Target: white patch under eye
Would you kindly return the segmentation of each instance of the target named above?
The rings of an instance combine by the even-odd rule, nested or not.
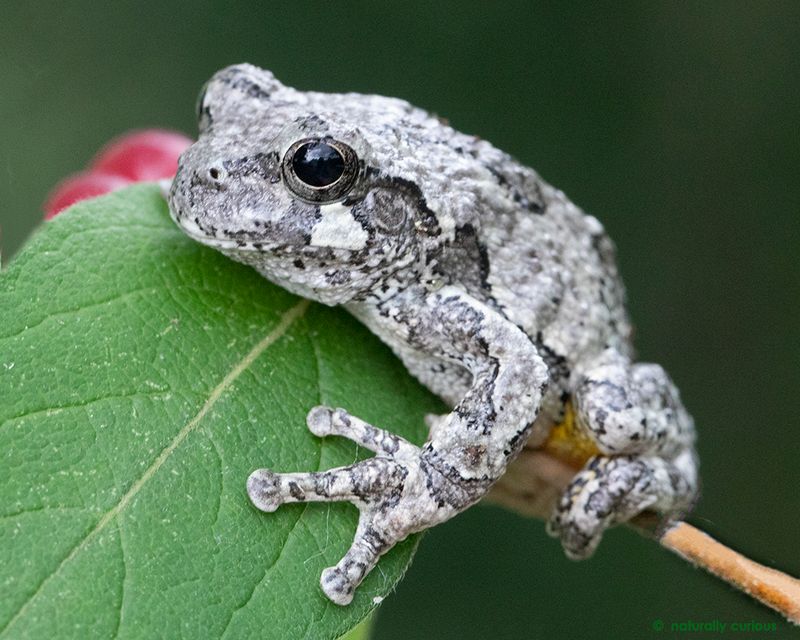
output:
[[[277,223],[285,216],[286,210],[280,207],[273,208],[266,211],[260,207],[240,206],[236,211],[235,218],[243,222],[251,222],[255,221]]]
[[[353,250],[359,250],[365,248],[368,237],[367,231],[354,219],[350,208],[338,203],[320,206],[321,220],[313,227],[310,245]]]

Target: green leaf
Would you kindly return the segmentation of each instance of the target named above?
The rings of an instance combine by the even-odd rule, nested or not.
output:
[[[361,621],[357,626],[353,628],[338,640],[368,640],[370,639],[375,617],[373,614]]]
[[[424,439],[423,415],[442,406],[410,378],[388,349],[344,312],[305,302],[272,285],[251,270],[189,240],[173,224],[155,186],[145,184],[80,204],[45,225],[0,278],[0,638],[336,638],[363,619],[399,580],[409,563],[417,541],[409,539],[384,557],[347,608],[331,604],[318,589],[319,573],[343,556],[355,531],[357,512],[350,504],[288,505],[269,515],[254,510],[246,496],[245,481],[252,469],[266,467],[281,471],[316,470],[347,464],[370,454],[347,440],[314,438],[305,427],[305,413],[318,403],[340,406],[418,442]]]

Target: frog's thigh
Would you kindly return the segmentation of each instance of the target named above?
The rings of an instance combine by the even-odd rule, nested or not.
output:
[[[612,350],[608,350],[585,370],[578,383],[574,396],[577,423],[594,440],[601,452],[608,455],[655,452],[691,445],[694,437],[694,427],[691,418],[682,405],[677,389],[663,368],[655,364],[631,363],[629,359]]]
[[[688,450],[672,461],[653,456],[627,456],[611,457],[597,456],[591,459],[577,475],[562,496],[548,524],[548,534],[560,538],[566,554],[572,559],[582,559],[590,556],[597,546],[606,528],[613,524],[625,521],[647,509],[662,514],[665,518],[679,517],[691,507],[696,494],[696,463],[692,452]]]

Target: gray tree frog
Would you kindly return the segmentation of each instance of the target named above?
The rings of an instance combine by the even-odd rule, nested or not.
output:
[[[332,601],[344,606],[383,553],[408,536],[445,521],[482,499],[524,446],[538,447],[570,407],[580,430],[592,439],[598,451],[574,477],[547,524],[572,559],[590,556],[606,528],[650,509],[666,519],[688,512],[699,490],[694,425],[669,377],[659,365],[634,363],[623,289],[615,264],[614,248],[597,219],[586,214],[532,171],[482,139],[454,131],[446,122],[402,100],[372,95],[303,92],[283,85],[269,72],[244,63],[218,71],[207,83],[198,103],[200,138],[182,157],[168,197],[173,220],[191,237],[255,268],[270,280],[302,296],[328,305],[342,305],[391,347],[412,374],[453,408],[449,414],[429,417],[430,436],[421,447],[339,409],[318,406],[308,413],[307,426],[316,436],[342,435],[375,452],[374,458],[325,472],[276,473],[262,468],[248,478],[247,491],[255,507],[269,513],[288,501],[350,501],[361,511],[354,541],[340,563],[322,572],[321,588]]]

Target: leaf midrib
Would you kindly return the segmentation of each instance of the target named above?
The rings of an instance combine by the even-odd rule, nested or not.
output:
[[[29,597],[0,631],[1,638],[25,615],[27,610],[50,581],[56,577],[66,565],[82,551],[90,541],[122,512],[171,455],[197,426],[225,392],[242,373],[249,368],[258,357],[268,348],[282,337],[293,323],[304,315],[310,304],[309,300],[303,300],[286,311],[272,330],[253,347],[223,378],[213,389],[195,416],[187,423],[161,452],[116,504],[104,514],[93,528],[71,550],[49,575],[44,578]]]

